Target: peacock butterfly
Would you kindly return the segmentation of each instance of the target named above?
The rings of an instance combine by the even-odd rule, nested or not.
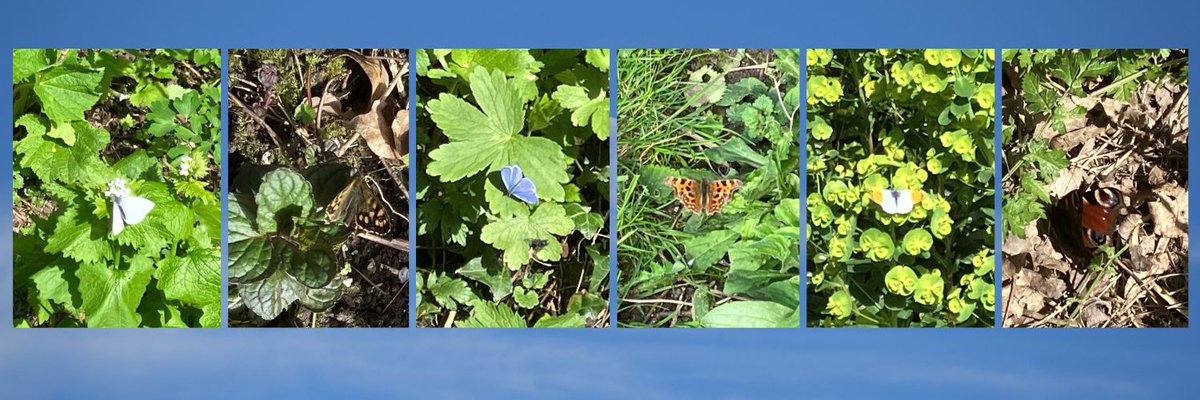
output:
[[[1109,244],[1109,239],[1114,232],[1120,215],[1119,210],[1122,204],[1123,194],[1118,190],[1109,186],[1093,189],[1077,189],[1060,198],[1050,211],[1050,221],[1061,252],[1073,258],[1087,260],[1094,249],[1102,245]]]

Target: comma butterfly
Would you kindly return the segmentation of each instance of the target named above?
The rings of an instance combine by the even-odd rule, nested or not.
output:
[[[689,178],[672,176],[665,179],[664,184],[672,188],[676,199],[683,205],[684,209],[690,212],[702,215],[711,215],[720,212],[723,208],[732,198],[733,193],[742,187],[742,181],[735,179],[712,180],[702,179],[698,180]]]

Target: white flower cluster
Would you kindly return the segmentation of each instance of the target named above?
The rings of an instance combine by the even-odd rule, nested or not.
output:
[[[180,159],[179,174],[183,176],[189,176],[190,172],[190,167],[189,163],[193,160],[189,155],[183,155]]]
[[[108,189],[105,193],[105,196],[112,198],[113,197],[127,197],[131,195],[131,191],[127,186],[127,181],[122,178],[115,178],[108,183]]]

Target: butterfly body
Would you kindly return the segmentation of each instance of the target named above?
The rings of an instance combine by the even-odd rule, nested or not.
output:
[[[684,209],[695,214],[708,215],[719,213],[732,198],[734,192],[741,188],[742,181],[735,179],[710,180],[704,179],[698,180],[684,177],[672,176],[665,179],[664,184],[673,189],[674,196],[682,205]]]
[[[501,170],[501,175],[502,181],[505,187],[506,194],[532,205],[536,205],[538,201],[535,184],[529,178],[524,176],[520,166],[516,165],[505,166]]]
[[[882,209],[889,214],[907,214],[912,211],[915,205],[923,200],[924,195],[921,191],[917,190],[916,191],[907,189],[899,190],[889,188],[887,189],[875,190],[870,193],[870,197],[873,202],[881,206]]]
[[[346,225],[380,234],[388,234],[391,230],[391,214],[376,194],[367,184],[366,180],[361,176],[356,176],[337,194],[325,209],[325,217],[327,222],[332,222],[340,220]]]

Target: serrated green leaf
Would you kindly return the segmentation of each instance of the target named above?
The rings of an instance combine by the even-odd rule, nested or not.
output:
[[[182,257],[169,256],[161,261],[153,276],[158,280],[157,287],[163,291],[167,299],[179,301],[197,307],[203,307],[211,303],[217,303],[220,299],[220,253],[213,251],[190,251]]]
[[[98,101],[100,93],[99,85],[103,76],[102,70],[89,68],[78,64],[63,64],[48,69],[36,72],[35,76],[34,91],[42,105],[42,111],[54,122],[61,123],[84,120],[83,112],[91,108]]]
[[[526,50],[504,49],[455,49],[449,52],[454,62],[463,72],[472,72],[477,68],[483,68],[500,71],[509,76],[516,77],[530,74],[539,70],[541,64]],[[473,72],[469,77],[466,73],[461,73],[461,75],[471,80],[475,79]]]
[[[526,322],[509,307],[504,304],[496,304],[484,301],[476,301],[472,304],[473,308],[469,317],[465,320],[456,322],[457,327],[472,328],[523,328],[527,327]]]
[[[455,271],[455,274],[460,275],[486,285],[492,295],[492,300],[498,302],[513,292],[513,284],[507,270],[503,267],[493,260],[485,267],[481,257],[476,257],[467,262],[466,264]]]
[[[43,308],[53,310],[59,307],[73,315],[77,315],[82,305],[82,300],[76,291],[79,284],[78,278],[74,275],[73,270],[77,268],[76,264],[67,260],[59,258],[30,276],[30,280],[36,290],[39,305]]]
[[[286,283],[290,279],[282,269],[276,269],[273,274],[268,275],[265,279],[238,285],[238,292],[249,310],[265,320],[272,320],[298,299],[298,294],[293,286]]]
[[[80,281],[80,293],[88,327],[138,327],[141,323],[141,317],[136,311],[154,270],[152,261],[146,257],[134,257],[124,269],[113,269],[106,265],[91,263],[81,264],[76,274]]]
[[[610,67],[610,49],[586,49],[585,61],[589,64],[604,72],[608,72]]]
[[[608,119],[610,114],[610,101],[603,90],[594,98],[589,98],[587,89],[579,86],[560,85],[552,96],[554,100],[558,101],[563,107],[573,110],[571,117],[572,124],[577,127],[582,127],[590,124],[593,132],[602,140],[607,140],[609,133]]]
[[[534,255],[539,259],[545,261],[555,261],[561,258],[561,245],[554,235],[564,236],[574,229],[574,222],[566,216],[564,208],[560,204],[547,203],[538,207],[532,215],[499,219],[483,227],[480,238],[485,242],[504,252],[504,264],[511,270],[515,270],[529,261],[529,252],[533,240],[543,240],[548,243]]]
[[[433,296],[435,301],[439,304],[448,309],[452,309],[457,308],[458,304],[465,304],[473,298],[471,291],[465,281],[443,277],[435,282],[427,282],[426,287]]]
[[[490,73],[482,68],[477,68],[472,74],[470,88],[480,109],[453,95],[444,93],[428,104],[430,115],[436,124],[451,141],[429,152],[431,160],[426,171],[429,175],[438,177],[444,182],[454,182],[484,170],[499,171],[503,166],[520,165],[526,176],[535,183],[539,198],[561,201],[565,194],[562,184],[569,181],[565,157],[559,145],[545,138],[518,135],[524,123],[524,107],[516,87],[498,71]]]
[[[56,52],[52,49],[13,49],[13,78],[12,83],[16,84],[21,82],[32,75],[39,70],[52,64],[55,60]]]

